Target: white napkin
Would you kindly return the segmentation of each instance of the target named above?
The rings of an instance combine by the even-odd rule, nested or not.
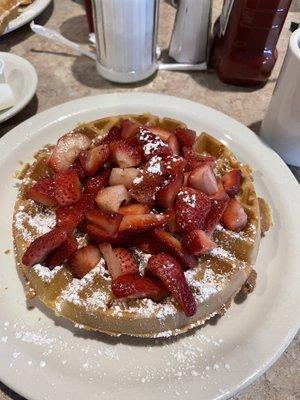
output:
[[[5,64],[3,60],[0,60],[0,111],[6,109],[7,109],[15,105],[15,98],[13,92],[11,88],[5,80],[4,71]]]

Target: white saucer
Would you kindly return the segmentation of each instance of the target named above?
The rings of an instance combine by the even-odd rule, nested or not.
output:
[[[21,57],[14,54],[4,52],[0,52],[0,57],[5,63],[5,75],[6,81],[10,86],[13,92],[16,99],[15,105],[11,108],[0,111],[0,123],[10,118],[16,114],[21,110],[27,105],[34,95],[36,91],[38,78],[35,68],[25,59]]]

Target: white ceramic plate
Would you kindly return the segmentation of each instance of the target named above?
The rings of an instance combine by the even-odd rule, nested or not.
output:
[[[76,100],[48,110],[28,120],[7,134],[1,141],[0,176],[1,209],[0,218],[1,245],[0,260],[0,380],[28,399],[40,400],[119,399],[171,399],[192,400],[225,399],[250,383],[263,373],[281,354],[293,338],[299,326],[299,316],[300,292],[299,288],[300,230],[300,200],[299,189],[295,179],[280,158],[262,143],[249,129],[221,113],[197,103],[177,98],[153,94],[131,93],[102,95]],[[223,141],[244,161],[253,166],[257,192],[270,202],[274,214],[275,226],[263,239],[257,263],[258,278],[256,290],[240,305],[233,304],[227,314],[214,325],[209,325],[174,339],[150,340],[127,338],[111,338],[104,335],[86,332],[61,319],[55,317],[41,305],[31,311],[26,309],[23,291],[15,266],[12,252],[11,219],[17,188],[12,176],[19,165],[18,160],[30,161],[34,151],[49,142],[54,143],[58,137],[79,123],[114,114],[131,113],[141,113],[146,111],[163,116],[174,117],[187,123],[189,127],[199,132],[205,130]],[[4,254],[5,249],[10,249],[9,254]]]
[[[12,117],[25,107],[33,97],[36,91],[38,78],[35,68],[25,59],[12,53],[0,52],[0,57],[5,63],[5,67],[4,72],[6,81],[10,86],[14,94],[16,101],[15,105],[13,107],[0,111],[0,123]]]
[[[28,6],[23,8],[23,10],[18,16],[18,17],[11,21],[10,21],[3,34],[4,35],[17,29],[28,23],[44,11],[46,7],[50,4],[52,0],[35,0],[33,3]]]

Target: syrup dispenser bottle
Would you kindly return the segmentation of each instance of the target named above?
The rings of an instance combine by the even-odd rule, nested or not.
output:
[[[215,32],[212,56],[212,63],[215,70],[221,80],[227,83],[244,86],[251,86],[263,84],[268,80],[277,59],[277,54],[276,45],[290,6],[292,0],[224,0],[222,13],[215,26]]]

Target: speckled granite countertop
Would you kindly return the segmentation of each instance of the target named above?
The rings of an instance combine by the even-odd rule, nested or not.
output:
[[[280,40],[278,45],[279,57],[271,78],[264,88],[258,90],[238,88],[221,83],[213,73],[185,73],[162,71],[152,78],[144,82],[128,86],[113,84],[101,78],[97,73],[93,61],[85,57],[78,57],[68,49],[42,39],[38,36],[32,34],[28,25],[0,39],[0,51],[13,52],[28,59],[36,68],[39,80],[36,96],[18,115],[0,125],[0,137],[18,124],[36,113],[70,100],[95,94],[130,90],[163,93],[187,98],[205,104],[223,112],[238,120],[257,133],[261,121],[268,105],[282,62],[286,48],[289,35],[288,28],[292,20],[300,22],[300,0],[294,0]],[[276,400],[293,400],[300,399],[300,339],[299,334],[285,352],[269,371],[248,388],[233,398],[240,400]],[[87,27],[83,9],[80,5],[71,0],[54,0],[54,4],[48,7],[44,13],[36,19],[37,23],[44,24],[59,31],[68,38],[83,45],[87,45]],[[167,2],[161,0],[160,28],[159,41],[162,48],[167,47],[172,27],[175,11]],[[0,383],[0,400],[16,399],[21,400],[19,396]],[[222,0],[215,0],[215,15],[219,12]]]

